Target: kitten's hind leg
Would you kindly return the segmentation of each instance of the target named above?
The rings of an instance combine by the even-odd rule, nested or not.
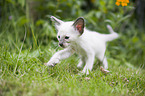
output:
[[[82,68],[84,63],[85,63],[85,57],[81,57],[79,62],[77,66],[78,68]]]
[[[107,58],[103,55],[99,56],[98,59],[102,62],[105,69],[108,69],[108,65]]]

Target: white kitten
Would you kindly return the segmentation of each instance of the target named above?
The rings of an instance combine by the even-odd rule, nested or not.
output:
[[[56,22],[55,23],[55,26],[57,30],[58,31],[57,36],[59,42],[59,46],[60,46],[65,49],[60,51],[59,51],[54,54],[48,63],[45,63],[46,66],[55,66],[60,60],[65,59],[69,57],[74,53],[80,54],[79,55],[80,57],[80,61],[77,67],[82,67],[84,63],[85,65],[82,72],[88,74],[89,74],[89,70],[91,71],[93,66],[95,57],[102,61],[104,68],[107,69],[108,67],[108,65],[106,57],[104,56],[106,48],[106,42],[108,41],[112,41],[112,40],[117,38],[118,36],[118,34],[114,32],[111,26],[107,25],[108,31],[109,29],[110,34],[101,34],[94,31],[87,30],[85,27],[85,25],[84,18],[80,17],[78,18],[73,22],[74,21],[68,22],[64,22],[60,20],[53,16],[51,16],[52,21]]]

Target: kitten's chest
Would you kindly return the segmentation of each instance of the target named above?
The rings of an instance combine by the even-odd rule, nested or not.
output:
[[[72,47],[75,52],[76,53],[82,55],[86,55],[86,52],[84,48],[81,44],[75,43],[74,44],[73,42]]]

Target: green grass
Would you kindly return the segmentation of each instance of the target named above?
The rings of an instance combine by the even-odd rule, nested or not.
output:
[[[4,45],[0,47],[0,82],[0,96],[59,96],[112,96],[116,96],[120,95],[121,96],[128,95],[132,96],[133,95],[144,96],[145,94],[145,70],[139,67],[135,67],[128,62],[119,60],[118,59],[114,59],[108,56],[108,60],[110,73],[106,75],[101,72],[99,68],[99,64],[94,66],[94,67],[91,73],[87,76],[78,74],[80,70],[76,67],[78,60],[77,56],[75,55],[65,60],[64,60],[58,65],[52,68],[49,68],[43,65],[43,63],[48,61],[53,54],[55,53],[57,48],[49,47],[51,46],[40,47],[35,50],[28,49],[24,50],[19,50],[19,53],[11,52],[10,53],[9,48],[6,48],[6,45]],[[89,80],[86,78],[88,76]]]
[[[60,1],[60,0],[49,2],[47,0],[43,1],[39,0],[40,5],[37,8],[31,9],[39,13],[36,17],[38,16],[38,18],[34,23],[30,16],[31,8],[32,4],[30,5],[24,0],[1,0],[1,6],[0,31],[0,96],[129,96],[145,96],[145,66],[144,68],[145,60],[145,48],[144,44],[145,40],[144,30],[139,30],[137,27],[138,24],[132,13],[135,7],[133,2],[125,7],[121,7],[116,6],[114,1],[110,0],[108,3],[108,0],[103,1],[101,0],[94,3],[96,7],[91,10],[86,11],[81,9],[81,3],[85,4],[83,0],[76,0],[65,2],[65,0]],[[56,38],[56,32],[50,19],[45,16],[53,15],[59,17],[63,20],[75,20],[77,17],[82,16],[86,19],[86,27],[92,30],[104,33],[107,33],[108,31],[105,26],[106,24],[110,24],[116,32],[120,35],[119,39],[112,42],[108,43],[107,48],[106,55],[108,59],[110,73],[106,75],[101,72],[99,68],[100,64],[95,64],[92,70],[88,76],[82,75],[78,75],[82,69],[78,69],[77,67],[78,60],[77,55],[73,55],[73,56],[63,61],[58,65],[52,68],[45,67],[44,63],[48,61],[54,53],[58,50],[60,50],[57,45]],[[12,19],[8,19],[11,15]],[[96,63],[98,63],[96,59]]]

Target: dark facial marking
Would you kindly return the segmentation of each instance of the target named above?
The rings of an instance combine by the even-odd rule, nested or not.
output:
[[[65,39],[69,39],[69,37],[67,36],[65,36]]]

